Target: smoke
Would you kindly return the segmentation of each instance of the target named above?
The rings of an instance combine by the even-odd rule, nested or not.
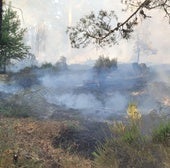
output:
[[[72,70],[74,71],[64,72],[59,73],[56,75],[52,75],[48,74],[44,76],[41,79],[43,86],[50,88],[54,88],[60,90],[62,89],[60,88],[65,88],[66,90],[70,88],[71,89],[75,88],[82,85],[84,81],[86,81],[92,78],[91,71],[89,70],[78,70],[76,71]]]
[[[125,112],[128,102],[128,96],[123,95],[118,92],[116,92],[110,97],[106,98],[106,102],[105,106],[108,108],[113,110],[114,111],[121,112],[119,111],[124,112]]]
[[[158,77],[158,67],[146,67],[143,72],[137,71],[132,64],[119,64],[118,69],[109,73],[103,73],[97,74],[92,68],[87,66],[85,69],[82,65],[76,69],[77,65],[69,67],[69,71],[62,72],[55,74],[44,74],[41,78],[41,84],[47,91],[44,95],[44,97],[48,103],[63,107],[69,109],[73,109],[77,110],[82,114],[86,116],[89,115],[94,118],[103,119],[113,116],[118,115],[126,115],[126,111],[129,103],[136,103],[139,109],[142,114],[147,114],[154,110],[158,112],[161,105],[162,106],[168,108],[164,111],[167,112],[170,106],[170,89],[165,81]],[[155,79],[159,79],[159,81]]]
[[[0,82],[0,93],[12,94],[16,94],[17,92],[21,90],[21,87],[20,87],[16,85],[13,85],[9,84],[11,85],[7,85],[4,83]]]
[[[84,0],[74,0],[76,1],[66,0],[48,0],[50,1],[42,0],[13,0],[12,2],[13,6],[17,7],[22,9],[23,13],[24,20],[20,17],[24,27],[27,27],[28,31],[26,41],[32,48],[32,52],[36,57],[39,62],[56,62],[59,58],[62,55],[66,56],[69,63],[80,63],[87,61],[88,59],[95,60],[98,56],[98,51],[95,50],[94,46],[91,46],[85,49],[76,50],[71,48],[69,42],[68,36],[65,32],[68,26],[72,26],[76,24],[79,19],[91,11],[97,12],[101,9],[110,10],[115,10],[119,18],[119,22],[124,21],[131,12],[122,12],[122,7],[121,3],[115,0],[110,0],[100,1],[96,0],[92,1]],[[160,11],[155,10],[150,14],[155,17],[151,19],[147,19],[143,21],[136,27],[137,34],[140,34],[140,40],[146,42],[146,48],[155,49],[157,50],[159,47],[159,51],[154,56],[151,52],[146,54],[141,52],[141,62],[147,62],[158,63],[164,61],[165,63],[170,62],[168,56],[170,51],[169,48],[169,38],[166,37],[170,30],[166,19],[161,19],[164,17]],[[105,48],[103,52],[112,58],[117,57],[120,62],[133,62],[135,57],[134,52],[134,46],[138,45],[135,43],[137,36],[134,32],[131,40],[127,41],[120,41],[119,45],[116,45],[111,48]],[[21,15],[20,10],[17,14]],[[160,28],[160,22],[162,26]],[[162,56],[164,58],[162,61]]]
[[[56,70],[52,68],[45,69],[34,67],[26,69],[11,75],[7,81],[1,81],[0,86],[1,100],[6,100],[6,101],[21,105],[25,104],[30,107],[30,113],[42,118],[56,118],[62,115],[64,117],[75,114],[75,112],[82,116],[88,117],[91,119],[100,120],[112,118],[116,116],[122,116],[126,115],[126,111],[129,103],[137,103],[139,109],[142,114],[147,114],[153,111],[159,112],[161,108],[166,112],[168,112],[170,105],[170,93],[169,80],[157,72],[169,73],[169,67],[161,66],[146,67],[142,71],[140,67],[144,67],[138,64],[133,65],[131,64],[118,64],[118,70],[107,72],[98,72],[94,71],[93,67],[85,65],[70,65],[64,70]],[[166,110],[162,108],[163,106]]]
[[[28,29],[26,36],[26,43],[31,46],[31,51],[35,56],[38,61],[28,65],[29,60],[17,64],[16,71],[25,66],[37,65],[40,62],[52,62],[54,65],[62,55],[67,57],[68,63],[77,63],[77,65],[70,65],[68,71],[63,71],[50,73],[45,70],[33,70],[33,76],[35,75],[39,82],[31,84],[34,79],[30,81],[30,86],[27,88],[23,88],[22,81],[31,76],[26,76],[27,73],[18,75],[23,77],[20,84],[17,77],[8,82],[0,82],[0,92],[16,95],[20,95],[22,101],[22,92],[26,93],[28,89],[31,93],[24,95],[24,101],[36,107],[36,111],[40,111],[44,108],[48,116],[57,110],[52,106],[55,110],[49,111],[51,104],[56,105],[57,108],[78,110],[84,114],[95,114],[98,118],[97,114],[102,118],[112,115],[119,114],[125,114],[127,106],[129,102],[137,102],[139,109],[144,113],[148,113],[160,103],[164,105],[168,106],[170,92],[168,87],[169,81],[169,71],[164,67],[153,67],[150,72],[140,73],[141,67],[137,70],[130,64],[125,64],[119,65],[117,70],[107,74],[106,73],[96,74],[91,67],[78,64],[90,60],[95,60],[103,51],[103,54],[112,58],[118,57],[118,62],[134,62],[138,54],[136,50],[137,44],[135,40],[138,34],[141,48],[140,62],[164,63],[169,63],[169,44],[170,42],[168,36],[170,30],[165,20],[161,21],[161,16],[158,15],[158,11],[155,11],[152,20],[143,21],[137,28],[137,33],[128,41],[120,41],[119,45],[116,45],[111,48],[107,48],[95,50],[93,46],[83,49],[78,50],[70,48],[68,37],[65,32],[67,27],[75,24],[83,16],[93,10],[96,12],[102,9],[112,10],[116,9],[121,20],[128,17],[126,14],[120,14],[121,6],[117,1],[111,0],[100,1],[96,0],[91,1],[83,0],[77,0],[73,1],[69,0],[35,0],[13,0],[12,5],[22,9],[23,12],[24,22],[21,16],[22,25]],[[156,54],[143,52],[145,50],[157,50]],[[162,25],[160,28],[160,22]]]
[[[124,113],[129,102],[129,94],[128,89],[133,89],[137,81],[136,77],[136,73],[133,68],[131,64],[121,64],[117,70],[109,73],[99,73],[99,74],[94,71],[92,67],[86,66],[81,66],[78,68],[74,68],[78,65],[73,66],[69,66],[69,70],[55,74],[44,74],[40,79],[42,86],[48,90],[44,96],[48,103],[51,103],[56,105],[74,109],[81,111],[87,114],[93,114],[99,112],[101,117],[105,118],[106,116],[120,113]]]
[[[93,110],[95,108],[97,109],[102,107],[102,103],[93,96],[95,95],[82,93],[78,94],[72,93],[67,93],[65,94],[58,95],[52,96],[46,96],[47,100],[51,103],[58,104],[56,105],[66,106],[67,108],[71,108],[81,110]]]

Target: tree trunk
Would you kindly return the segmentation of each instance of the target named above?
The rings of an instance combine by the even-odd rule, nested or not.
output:
[[[0,0],[0,40],[1,42],[2,32],[2,17],[3,9],[2,11],[3,3],[2,1],[4,0]]]
[[[6,74],[6,63],[4,63],[3,68],[3,74]]]
[[[3,60],[3,73],[6,74],[6,68],[7,62],[6,64],[7,60],[6,62],[6,55]]]
[[[3,13],[2,9],[2,4],[3,6],[2,2],[3,3],[2,1],[4,0],[0,0],[0,42],[1,44],[2,34],[2,11]],[[3,65],[2,67],[2,63],[1,61],[0,68],[0,73],[2,73]],[[1,57],[1,52],[2,52],[0,47],[0,52],[1,50],[0,55],[1,58],[2,56]],[[2,61],[2,58],[0,60]],[[4,70],[3,69],[3,71],[4,71]]]
[[[5,53],[2,51],[1,52],[2,55],[1,56],[0,71],[0,74],[6,74],[6,68],[7,62]]]

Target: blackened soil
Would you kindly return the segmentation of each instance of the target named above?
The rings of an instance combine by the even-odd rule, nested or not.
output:
[[[71,153],[75,153],[83,156],[87,158],[93,158],[93,153],[96,149],[97,146],[105,141],[107,137],[110,137],[111,135],[110,129],[106,123],[96,122],[92,122],[86,121],[88,122],[84,122],[78,127],[80,128],[70,127],[66,127],[62,129],[61,130],[59,136],[55,137],[52,143],[54,147],[59,148],[57,147],[61,147],[63,149],[67,150]]]

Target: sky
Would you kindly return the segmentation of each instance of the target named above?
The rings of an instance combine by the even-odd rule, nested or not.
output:
[[[137,58],[137,52],[140,47],[140,63],[144,62],[149,64],[170,63],[170,37],[170,25],[168,24],[168,20],[161,11],[157,10],[152,11],[152,18],[142,21],[136,28],[135,32],[130,40],[121,40],[118,45],[116,45],[110,48],[97,49],[92,45],[84,49],[71,49],[68,37],[66,33],[67,26],[74,26],[84,15],[88,14],[92,11],[98,12],[101,8],[109,11],[114,10],[122,21],[126,19],[132,11],[122,12],[123,7],[119,0],[49,0],[12,0],[12,4],[15,8],[20,16],[22,26],[27,28],[28,32],[26,36],[26,42],[32,47],[31,51],[36,57],[39,62],[51,62],[55,63],[62,56],[66,57],[68,63],[82,63],[91,61],[96,59],[102,54],[111,58],[118,58],[118,62],[136,62]],[[43,38],[37,38],[36,34],[38,31],[42,36],[43,34]],[[16,8],[22,9],[22,13],[23,17],[21,17],[21,11]],[[40,49],[37,52],[37,47]]]

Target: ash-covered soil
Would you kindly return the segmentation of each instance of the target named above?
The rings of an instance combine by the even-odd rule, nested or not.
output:
[[[1,113],[4,112],[3,107],[5,107],[7,111],[14,113],[14,115],[22,116],[22,112],[25,113],[24,116],[32,116],[41,119],[49,119],[63,120],[82,119],[99,121],[112,120],[118,120],[124,118],[126,115],[126,110],[129,103],[134,102],[137,104],[139,109],[142,114],[147,114],[151,112],[160,113],[169,113],[170,109],[170,88],[168,75],[169,70],[166,67],[164,72],[162,67],[146,67],[141,70],[141,64],[137,65],[123,64],[124,65],[119,65],[117,70],[109,72],[104,72],[96,73],[92,67],[78,66],[80,68],[76,68],[73,66],[68,67],[68,69],[59,71],[53,68],[48,68],[44,69],[36,67],[27,68],[23,69],[16,73],[9,73],[6,75],[1,75],[0,84]]]
[[[109,127],[108,123],[112,124],[116,121],[122,120],[124,124],[128,124],[126,111],[128,104],[133,102],[137,104],[139,111],[143,114],[140,123],[142,134],[146,135],[150,135],[155,127],[162,121],[169,118],[170,104],[170,92],[169,77],[158,73],[153,67],[144,72],[137,72],[131,65],[126,65],[113,72],[106,72],[102,74],[96,74],[92,68],[79,69],[69,68],[67,70],[57,71],[51,68],[46,69],[36,68],[27,68],[16,73],[10,73],[4,76],[0,75],[0,116],[6,116],[10,118],[1,117],[2,138],[1,144],[8,142],[9,149],[2,152],[2,157],[10,166],[13,165],[12,154],[13,150],[10,145],[17,146],[20,153],[19,158],[19,163],[24,164],[28,161],[34,161],[36,165],[40,167],[37,163],[50,167],[90,167],[93,165],[94,153],[98,147],[111,137],[115,138]],[[119,144],[115,144],[114,148],[117,155],[121,160],[122,167],[125,167],[127,160],[131,157],[127,151]],[[29,116],[37,119],[39,120],[30,119]],[[2,139],[8,137],[8,140]]]

